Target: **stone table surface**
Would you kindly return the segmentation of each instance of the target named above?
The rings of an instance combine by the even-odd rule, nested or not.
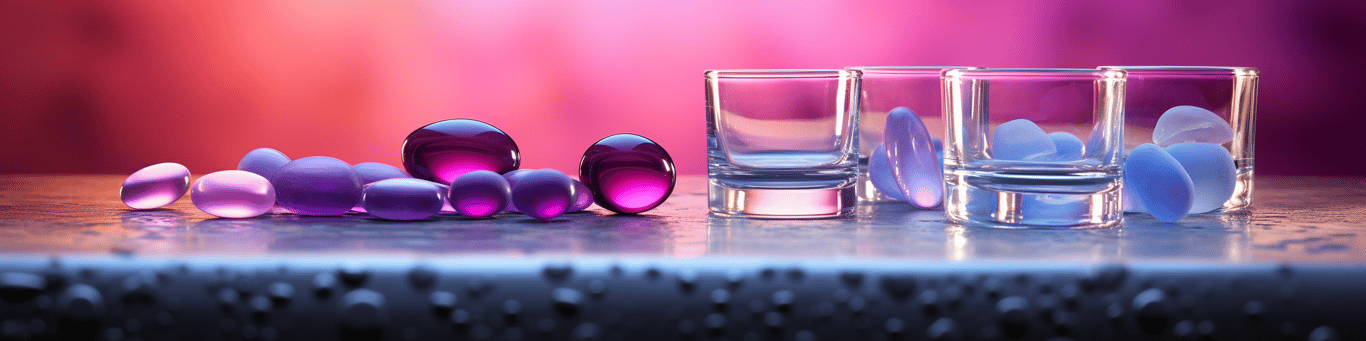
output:
[[[195,210],[187,196],[163,209],[138,211],[129,209],[117,199],[122,176],[112,175],[0,175],[0,252],[13,255],[154,255],[174,257],[225,255],[271,256],[276,255],[328,256],[332,255],[620,257],[696,258],[729,256],[813,260],[846,259],[975,262],[979,261],[1077,262],[1188,261],[1219,263],[1303,263],[1364,264],[1366,253],[1366,179],[1322,177],[1258,177],[1253,209],[1246,213],[1194,215],[1169,225],[1142,214],[1127,214],[1122,228],[1072,231],[990,229],[946,224],[942,210],[913,210],[909,205],[895,203],[864,205],[852,217],[818,220],[756,220],[710,216],[707,211],[705,177],[681,176],[672,197],[664,205],[640,215],[616,215],[597,207],[544,222],[511,213],[491,219],[470,219],[451,214],[418,223],[385,221],[361,214],[332,217],[299,216],[279,211],[255,219],[219,219]]]

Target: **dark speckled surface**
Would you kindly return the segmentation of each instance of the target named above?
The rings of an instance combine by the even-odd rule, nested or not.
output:
[[[187,196],[167,208],[147,211],[130,211],[117,200],[121,176],[0,176],[0,252],[34,254],[220,255],[225,254],[535,255],[663,256],[672,257],[746,256],[814,259],[847,258],[972,261],[1001,260],[1100,262],[1111,261],[1190,260],[1236,263],[1304,262],[1360,263],[1365,260],[1366,178],[1258,177],[1254,209],[1244,214],[1209,214],[1189,217],[1175,224],[1160,223],[1144,215],[1128,214],[1123,228],[1085,231],[1029,231],[974,228],[946,225],[941,211],[921,211],[904,204],[863,205],[855,216],[842,219],[810,220],[752,220],[708,216],[703,177],[682,177],[673,196],[659,208],[636,216],[613,215],[598,207],[543,223],[513,213],[476,221],[452,215],[422,222],[388,222],[360,214],[337,217],[305,217],[279,212],[255,219],[216,219],[194,209]]]

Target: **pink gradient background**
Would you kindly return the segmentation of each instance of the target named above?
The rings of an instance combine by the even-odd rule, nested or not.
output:
[[[327,154],[354,163],[370,161],[399,165],[402,137],[426,123],[449,118],[474,118],[498,126],[517,140],[523,154],[523,167],[575,171],[581,153],[598,138],[624,131],[648,136],[669,150],[681,174],[705,174],[703,70],[746,68],[836,68],[866,65],[971,65],[989,67],[1094,67],[1100,65],[1198,65],[1258,67],[1262,71],[1256,154],[1258,174],[1366,175],[1361,133],[1366,117],[1357,105],[1366,56],[1366,3],[1306,1],[1168,1],[1135,3],[1062,1],[816,1],[578,2],[184,1],[125,0],[121,1],[2,1],[0,9],[0,173],[128,173],[155,162],[180,162],[197,174],[234,168],[241,155],[256,147],[275,147],[293,158]]]

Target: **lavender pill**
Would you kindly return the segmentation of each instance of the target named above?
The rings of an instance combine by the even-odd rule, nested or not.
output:
[[[418,220],[431,218],[437,214],[443,206],[445,197],[442,193],[442,188],[436,184],[424,180],[399,178],[378,181],[365,187],[362,200],[364,208],[369,214],[380,218],[392,220]]]
[[[574,185],[575,201],[574,205],[569,208],[568,212],[576,212],[584,210],[593,204],[593,195],[590,189],[579,180],[572,180]]]
[[[227,170],[208,174],[195,181],[190,192],[191,200],[198,209],[211,215],[224,218],[247,218],[261,215],[269,211],[275,205],[276,195],[274,188],[266,178],[252,172],[237,170]]]
[[[260,175],[267,179],[271,179],[279,169],[292,160],[280,151],[270,148],[257,148],[247,153],[240,161],[236,169],[246,171]]]
[[[511,202],[511,189],[507,181],[503,176],[491,171],[473,171],[465,174],[458,178],[451,184],[448,196],[452,206],[462,215],[478,218],[484,218],[493,216],[504,210]]]
[[[122,183],[120,190],[120,196],[123,203],[132,209],[150,209],[162,207],[173,203],[185,194],[189,186],[190,172],[186,167],[177,163],[168,162],[148,166],[133,173]]]
[[[321,156],[311,156],[292,161],[281,168],[271,180],[276,191],[277,203],[282,207],[292,212],[303,215],[326,216],[336,216],[344,214],[362,200],[362,182],[350,165],[336,158]]]
[[[509,184],[509,188],[514,187],[518,179],[519,179],[525,175],[524,173],[532,170],[529,169],[518,169],[502,174]],[[520,213],[510,201],[505,209],[507,212]]]
[[[551,170],[536,170],[527,172],[520,178],[512,189],[512,200],[517,209],[522,213],[537,219],[546,220],[556,217],[568,211],[574,202],[572,179],[559,171]]]

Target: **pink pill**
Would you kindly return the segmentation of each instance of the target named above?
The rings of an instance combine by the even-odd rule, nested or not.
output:
[[[186,193],[190,183],[190,172],[186,167],[177,163],[168,162],[148,166],[132,174],[124,181],[120,189],[121,200],[129,207],[135,209],[151,209],[166,206],[176,201]]]
[[[191,200],[197,208],[206,213],[223,218],[246,218],[258,216],[267,212],[274,206],[276,198],[275,190],[271,184],[266,178],[251,172],[236,170],[227,170],[208,174],[198,179],[191,188],[190,192]]]

